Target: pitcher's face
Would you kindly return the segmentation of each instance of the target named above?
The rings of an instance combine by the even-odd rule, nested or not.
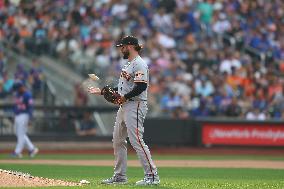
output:
[[[128,48],[128,46],[124,45],[126,46],[122,46],[121,49],[120,49],[123,56],[123,59],[128,59],[130,54],[130,52]]]

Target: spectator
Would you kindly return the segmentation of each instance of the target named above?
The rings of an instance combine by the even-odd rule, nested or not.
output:
[[[202,96],[202,97],[206,97],[210,95],[214,92],[214,89],[212,85],[211,81],[203,79],[199,80],[198,79],[195,83],[195,89],[196,93]]]
[[[271,108],[270,113],[273,118],[279,119],[283,118],[282,115],[283,117],[284,109],[284,87],[282,87],[282,91],[281,93],[277,93],[272,100],[271,104]]]
[[[172,112],[172,113],[171,117],[175,119],[181,119],[183,120],[189,118],[189,115],[187,111],[183,110],[184,109],[180,106],[178,107],[176,107]]]
[[[3,74],[5,70],[6,64],[6,62],[3,50],[1,48],[0,50],[0,74]]]
[[[35,40],[34,45],[34,50],[33,50],[37,55],[41,55],[44,52],[49,52],[48,39],[47,40],[48,34],[48,32],[44,25],[44,21],[42,20],[38,20],[37,22],[37,26],[34,28],[33,33],[33,39]]]
[[[13,88],[14,80],[10,78],[9,77],[7,72],[4,72],[3,75],[3,92],[7,94],[11,93]]]
[[[254,108],[246,114],[246,119],[249,120],[254,120],[254,121],[258,120],[262,121],[267,119],[267,118],[264,112],[260,111],[260,109],[256,108]]]
[[[211,0],[202,0],[198,5],[198,9],[200,16],[200,20],[203,25],[204,29],[205,28],[207,35],[211,36],[211,26],[213,15],[213,7],[211,3]]]
[[[97,134],[96,124],[92,118],[92,113],[90,112],[84,112],[83,117],[83,119],[76,124],[75,127],[77,135],[82,136],[93,136]]]
[[[3,80],[0,80],[0,99],[5,98],[7,93],[4,91],[3,82]]]
[[[25,66],[22,64],[18,64],[16,68],[16,70],[14,76],[15,81],[19,81],[24,83],[25,85],[28,78],[28,72],[26,70]]]
[[[201,98],[200,99],[199,106],[196,108],[192,110],[190,115],[193,117],[206,117],[210,116],[210,110],[206,103],[206,100]]]
[[[88,97],[85,91],[83,90],[82,89],[81,84],[79,83],[75,85],[74,88],[75,94],[75,98],[74,105],[77,106],[86,106],[88,102]]]
[[[232,67],[231,70],[231,75],[228,75],[226,82],[234,91],[234,94],[239,94],[241,89],[240,88],[243,81],[243,77],[239,75],[241,74],[240,73],[236,71],[235,67]]]
[[[157,31],[167,34],[172,33],[173,29],[173,22],[172,18],[170,14],[166,13],[166,10],[163,8],[159,8],[157,12],[153,16],[153,23],[152,23],[155,28],[157,28]]]
[[[241,67],[241,62],[237,59],[235,59],[233,54],[231,53],[233,52],[228,52],[226,55],[225,59],[223,59],[220,65],[220,71],[221,73],[226,72],[230,75],[232,72],[232,67],[234,67],[236,71],[237,70]]]
[[[239,104],[238,105],[238,100],[237,98],[233,98],[231,102],[228,106],[226,110],[226,111],[225,115],[229,117],[240,117],[242,114],[242,110]]]
[[[41,91],[42,87],[42,83],[44,78],[43,74],[43,70],[41,66],[38,64],[40,64],[38,60],[34,59],[32,63],[32,67],[29,72],[29,76],[28,81],[29,79],[29,84],[30,84],[33,95],[35,98],[38,97]]]
[[[268,92],[269,98],[273,98],[273,96],[279,94],[277,93],[282,93],[283,89],[282,90],[282,85],[280,81],[279,77],[274,76],[273,75],[269,85],[268,90]]]
[[[125,35],[137,35],[147,47],[143,53],[148,54],[147,64],[151,67],[152,77],[150,81],[150,89],[156,93],[150,99],[149,103],[159,112],[163,105],[159,106],[161,99],[165,100],[169,89],[174,89],[182,102],[182,108],[190,112],[202,105],[210,110],[208,115],[212,115],[211,106],[216,108],[216,115],[224,116],[228,107],[232,104],[232,98],[236,98],[243,111],[247,111],[247,106],[252,106],[252,102],[259,104],[259,98],[254,95],[267,88],[269,95],[261,94],[261,100],[265,102],[265,111],[276,108],[272,99],[282,91],[281,75],[278,79],[272,79],[273,74],[278,76],[282,69],[284,42],[282,34],[284,30],[282,23],[284,4],[281,0],[271,1],[257,0],[253,2],[236,0],[230,1],[215,1],[209,0],[193,1],[189,0],[181,1],[168,0],[132,1],[117,0],[113,1],[108,0],[87,2],[83,0],[55,1],[49,1],[35,0],[34,2],[21,0],[20,4],[14,3],[3,3],[1,9],[0,20],[2,24],[0,28],[0,38],[21,52],[27,51],[38,54],[52,55],[68,61],[75,65],[74,68],[81,73],[91,70],[95,70],[112,76],[118,72],[121,61],[117,52],[112,49],[112,40]],[[84,97],[77,92],[76,103],[84,105]],[[0,55],[0,70],[2,74],[6,63]],[[188,73],[191,75],[190,82],[182,77]],[[16,73],[16,79],[24,79],[23,74]],[[224,34],[229,35],[229,40],[221,40]],[[245,52],[253,47],[250,53]],[[200,83],[203,78],[205,85]],[[188,105],[193,101],[195,105]],[[260,53],[262,58],[258,60]],[[154,115],[160,115],[156,111]]]
[[[225,33],[225,32],[230,30],[231,25],[229,21],[228,19],[227,21],[226,15],[223,13],[219,13],[218,19],[213,25],[213,31],[217,33],[217,34],[221,34]]]
[[[164,95],[161,100],[161,108],[163,112],[168,113],[170,114],[174,109],[182,105],[181,102],[182,102],[180,96],[176,95],[176,93],[172,91],[170,92],[169,93]]]

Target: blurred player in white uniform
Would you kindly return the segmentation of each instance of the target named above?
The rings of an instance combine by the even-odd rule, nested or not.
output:
[[[13,154],[11,155],[14,157],[21,158],[22,156],[22,152],[25,146],[26,146],[29,152],[29,157],[33,157],[37,154],[39,150],[33,144],[27,135],[28,125],[31,115],[32,117],[33,105],[33,100],[32,96],[30,92],[26,90],[26,88],[22,82],[18,82],[14,84],[14,88],[16,91],[15,98],[14,115],[15,113],[14,124],[15,133],[17,137],[17,144]]]

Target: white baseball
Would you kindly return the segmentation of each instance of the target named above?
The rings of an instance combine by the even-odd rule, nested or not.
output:
[[[80,183],[83,184],[90,184],[90,182],[86,180],[81,180]]]
[[[99,77],[94,74],[88,74],[89,77],[93,80],[99,80]]]

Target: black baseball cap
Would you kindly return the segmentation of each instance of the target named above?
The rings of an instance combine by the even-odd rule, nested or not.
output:
[[[124,45],[131,45],[140,46],[139,42],[138,44],[138,39],[136,37],[132,36],[127,36],[123,38],[122,39],[120,43],[116,45],[116,47],[120,47]]]
[[[16,81],[13,85],[13,89],[16,90],[17,90],[23,86],[25,86],[23,82],[21,81]]]

